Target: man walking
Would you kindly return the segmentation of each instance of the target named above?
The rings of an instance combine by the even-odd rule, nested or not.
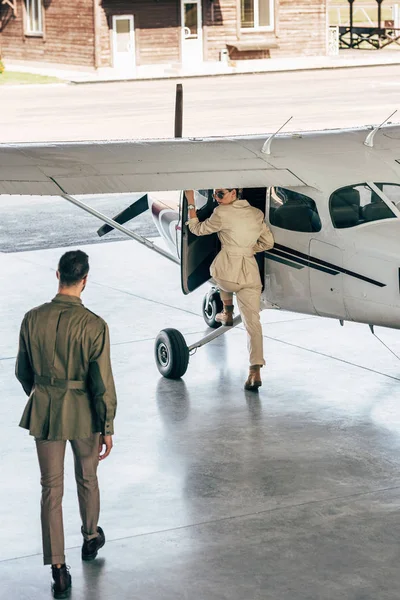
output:
[[[98,525],[100,507],[97,474],[98,461],[107,458],[112,448],[113,423],[116,409],[116,395],[110,360],[110,345],[108,328],[105,321],[84,307],[80,297],[86,285],[89,268],[88,255],[78,250],[65,253],[59,261],[57,276],[59,283],[58,293],[53,300],[29,311],[25,316],[21,326],[18,355],[15,374],[29,398],[19,426],[28,429],[35,439],[41,474],[42,497],[41,504],[41,516],[44,565],[52,565],[54,598],[68,598],[71,585],[71,577],[65,564],[62,507],[64,464],[66,441],[70,441],[74,456],[75,472],[83,534],[82,560],[93,560],[105,542],[104,532]]]

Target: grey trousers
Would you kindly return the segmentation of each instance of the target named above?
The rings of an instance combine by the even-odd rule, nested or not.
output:
[[[44,565],[65,563],[63,518],[62,513],[62,503],[64,484],[64,462],[66,441],[56,441],[35,439],[41,474],[42,495],[41,500],[41,518]],[[90,438],[70,441],[74,456],[75,472],[83,536],[87,541],[98,536],[97,529],[100,507],[99,492],[97,474],[99,447],[99,434],[95,433]]]

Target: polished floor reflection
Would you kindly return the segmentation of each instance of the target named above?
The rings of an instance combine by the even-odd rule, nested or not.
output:
[[[93,265],[83,302],[110,322],[112,356],[119,400],[114,451],[99,469],[102,498],[101,523],[108,541],[94,563],[80,563],[80,526],[70,451],[67,456],[64,513],[68,563],[71,567],[74,600],[229,600],[331,600],[336,597],[354,600],[398,600],[400,581],[398,541],[400,537],[400,363],[364,326],[347,324],[342,329],[337,322],[276,311],[263,312],[267,365],[263,372],[264,383],[258,395],[243,391],[247,361],[244,330],[236,329],[194,354],[183,381],[168,381],[160,378],[153,359],[154,338],[162,327],[178,327],[191,342],[206,330],[200,313],[203,290],[185,298],[179,291],[178,268],[129,241],[86,247]],[[49,569],[42,566],[39,515],[39,474],[32,438],[17,426],[25,400],[13,373],[19,324],[26,310],[54,296],[56,286],[54,268],[62,250],[0,254],[1,301],[0,372],[2,439],[0,450],[2,482],[0,497],[0,598],[16,600],[51,598]],[[381,338],[400,356],[400,337],[397,331],[379,330]]]

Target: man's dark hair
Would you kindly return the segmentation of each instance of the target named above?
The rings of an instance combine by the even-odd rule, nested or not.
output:
[[[89,272],[89,266],[88,255],[82,251],[78,250],[66,252],[60,259],[58,266],[60,284],[67,287],[75,285],[81,281]]]

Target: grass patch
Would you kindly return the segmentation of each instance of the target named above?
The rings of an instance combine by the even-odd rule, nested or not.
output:
[[[63,81],[55,77],[46,76],[34,74],[8,71],[6,69],[0,76],[0,85],[4,85],[11,84],[9,85],[28,84],[37,84],[56,83],[60,83]]]

